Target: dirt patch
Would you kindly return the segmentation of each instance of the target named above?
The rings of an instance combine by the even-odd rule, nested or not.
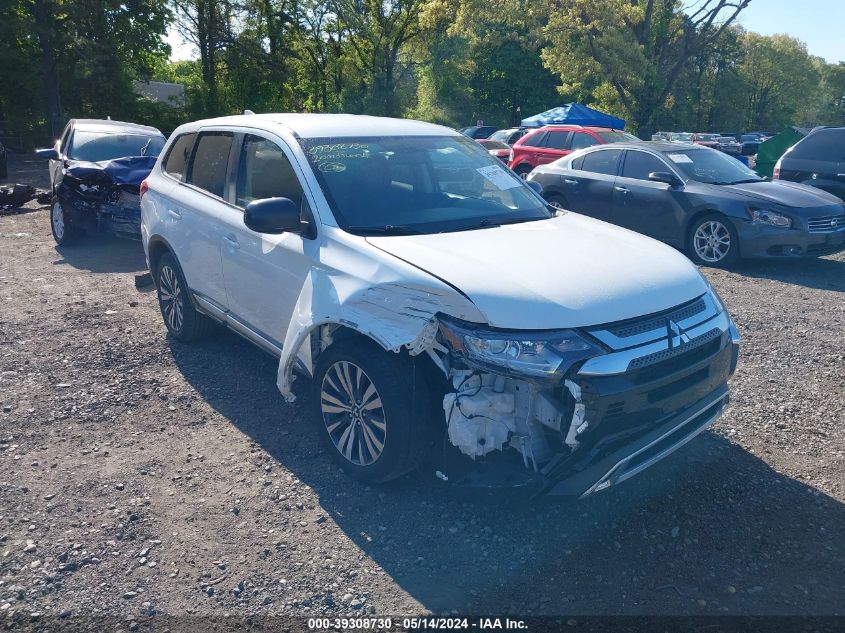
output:
[[[394,614],[457,611],[487,614],[842,614],[845,510],[845,352],[839,334],[845,330],[845,255],[804,262],[749,264],[734,272],[705,271],[731,310],[744,337],[741,363],[732,383],[732,406],[717,427],[634,480],[582,503],[470,498],[443,487],[427,469],[386,487],[361,486],[343,475],[325,456],[299,380],[297,404],[286,405],[275,386],[276,361],[229,333],[192,347],[168,339],[152,292],[136,290],[133,277],[146,266],[139,243],[101,238],[59,250],[51,239],[47,209],[0,219],[0,620],[14,613],[113,615],[128,618],[150,614]]]

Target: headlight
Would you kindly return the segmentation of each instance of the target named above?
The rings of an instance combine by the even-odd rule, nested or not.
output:
[[[441,333],[452,348],[467,364],[496,373],[521,375],[556,380],[562,377],[575,362],[605,353],[602,349],[574,330],[563,330],[541,333],[501,332],[440,319]]]
[[[792,220],[788,217],[780,213],[766,209],[759,209],[751,207],[748,210],[754,223],[758,224],[762,224],[784,228],[790,228],[792,225]]]

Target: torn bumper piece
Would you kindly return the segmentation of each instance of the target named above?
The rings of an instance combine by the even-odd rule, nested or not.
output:
[[[156,161],[155,157],[142,156],[115,159],[98,163],[72,162],[64,169],[62,179],[56,191],[66,216],[72,224],[90,231],[115,233],[127,237],[140,239],[141,212],[140,205],[140,184],[149,174]]]

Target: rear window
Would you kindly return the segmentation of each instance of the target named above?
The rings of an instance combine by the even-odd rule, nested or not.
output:
[[[589,153],[583,157],[582,170],[597,173],[611,175],[615,175],[617,170],[617,163],[622,150],[610,149],[612,150],[600,150]]]
[[[567,142],[569,135],[569,131],[550,131],[547,135],[544,146],[551,149],[563,150],[567,148]]]
[[[621,131],[600,131],[596,134],[606,143],[621,142],[628,141],[638,141],[639,139],[634,135]]]
[[[546,133],[541,131],[531,134],[531,133],[523,138],[520,144],[522,146],[535,147],[539,146]]]
[[[79,161],[96,162],[111,160],[124,157],[145,156],[158,156],[164,146],[165,140],[163,136],[143,134],[129,134],[109,133],[75,130],[72,136],[71,145],[68,154],[68,158]]]
[[[183,179],[196,135],[195,133],[181,134],[174,142],[171,147],[164,162],[163,168],[165,172],[179,180]]]
[[[820,130],[809,135],[799,142],[789,154],[789,158],[834,161],[845,160],[845,128],[839,129]]]
[[[188,182],[216,196],[223,198],[228,167],[229,156],[233,141],[233,133],[225,132],[207,132],[199,135],[191,166]]]

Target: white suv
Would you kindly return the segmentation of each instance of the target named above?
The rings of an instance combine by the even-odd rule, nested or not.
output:
[[[192,341],[222,324],[279,358],[277,386],[289,401],[295,369],[311,379],[314,414],[331,456],[351,475],[372,482],[394,479],[428,459],[439,478],[471,485],[523,486],[535,492],[586,496],[635,475],[708,427],[722,412],[728,400],[727,381],[737,362],[738,334],[722,303],[699,272],[682,254],[649,238],[583,216],[549,208],[538,193],[472,140],[448,128],[414,121],[331,114],[268,114],[227,117],[191,123],[176,129],[142,189],[142,237],[165,323],[173,338]]]

